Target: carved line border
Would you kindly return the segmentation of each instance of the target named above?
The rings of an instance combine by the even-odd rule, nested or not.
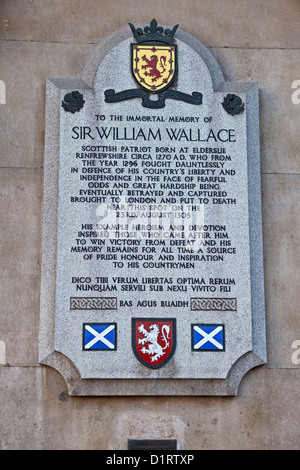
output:
[[[190,309],[193,311],[237,311],[237,298],[190,298]]]
[[[117,297],[70,297],[70,310],[117,310]]]

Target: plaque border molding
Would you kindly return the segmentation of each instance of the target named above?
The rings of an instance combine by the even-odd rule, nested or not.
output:
[[[87,62],[81,79],[52,78],[47,80],[46,101],[46,120],[44,182],[44,213],[43,217],[42,264],[40,319],[39,364],[51,367],[61,374],[65,381],[70,396],[237,396],[241,380],[253,368],[267,363],[266,343],[263,265],[263,256],[260,169],[258,84],[251,82],[225,82],[221,69],[214,56],[202,42],[180,29],[176,33],[176,37],[190,46],[201,56],[207,66],[212,78],[213,90],[228,94],[245,94],[245,112],[247,116],[249,217],[251,286],[252,328],[252,350],[246,353],[233,363],[226,377],[215,379],[162,379],[158,378],[118,379],[83,379],[73,362],[64,355],[54,349],[56,265],[58,198],[58,170],[60,107],[62,93],[67,93],[77,89],[84,95],[93,92],[93,85],[99,65],[109,51],[120,42],[131,38],[128,27],[99,44]]]

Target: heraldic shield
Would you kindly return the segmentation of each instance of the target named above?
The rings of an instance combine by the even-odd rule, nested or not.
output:
[[[176,319],[150,318],[132,318],[132,345],[136,358],[144,365],[153,369],[157,369],[165,365],[172,357],[175,351],[176,345]]]
[[[152,44],[148,42],[147,43],[135,44],[131,44],[131,50],[132,72],[136,81],[141,87],[150,92],[153,93],[161,92],[170,86],[176,77],[177,67],[177,54],[176,45],[159,44]]]
[[[173,43],[178,24],[171,29],[157,26],[157,22],[154,18],[144,29],[140,28],[135,28],[134,24],[128,23],[137,42],[131,44],[131,70],[133,78],[139,86],[139,88],[131,88],[116,93],[115,89],[111,88],[104,91],[105,99],[106,103],[115,103],[124,100],[136,98],[141,98],[143,107],[154,109],[159,109],[165,107],[165,99],[174,99],[195,105],[201,105],[203,96],[199,91],[193,91],[191,95],[172,88],[168,89],[173,83],[177,76],[178,63],[177,56],[177,45]],[[152,94],[157,94],[158,99],[151,99]]]

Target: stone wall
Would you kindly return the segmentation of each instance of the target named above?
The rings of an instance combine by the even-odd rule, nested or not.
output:
[[[300,5],[298,0],[273,1],[211,0],[171,0],[142,2],[114,0],[106,3],[102,0],[2,0],[0,7],[1,16],[0,127],[1,136],[0,157],[1,294],[0,331],[0,449],[127,449],[127,438],[177,438],[179,449],[299,449],[299,432],[298,381],[300,377],[300,357],[297,351],[300,347],[299,284],[299,246],[300,134],[300,95],[297,90],[300,78]],[[45,123],[45,84],[48,77],[80,78],[85,64],[99,42],[130,23],[145,25],[153,18],[169,26],[179,23],[180,28],[201,40],[217,58],[227,81],[256,81],[260,88],[261,156],[268,365],[250,371],[242,380],[237,397],[151,397],[98,398],[68,397],[64,380],[57,371],[38,364],[44,143]]]

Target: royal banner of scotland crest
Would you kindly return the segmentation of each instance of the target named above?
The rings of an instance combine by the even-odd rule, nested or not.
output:
[[[176,76],[177,64],[176,45],[141,43],[143,44],[132,44],[132,72],[135,79],[142,88],[153,93],[159,92],[170,86]]]
[[[171,29],[158,26],[157,22],[154,18],[146,28],[136,28],[133,24],[129,23],[132,32],[136,42],[131,44],[131,70],[133,78],[139,86],[138,88],[131,88],[117,92],[112,87],[104,91],[106,103],[114,103],[128,99],[141,98],[143,107],[154,109],[164,108],[166,99],[174,99],[195,105],[202,105],[202,93],[194,90],[191,95],[172,88],[177,76],[177,45],[174,38],[178,25],[176,25]],[[154,99],[150,98],[153,94],[157,94],[158,99]]]

